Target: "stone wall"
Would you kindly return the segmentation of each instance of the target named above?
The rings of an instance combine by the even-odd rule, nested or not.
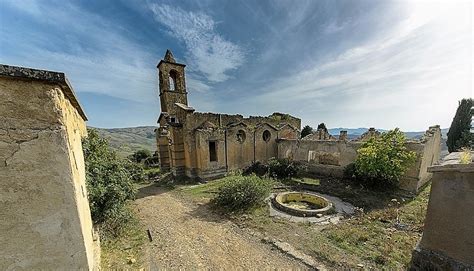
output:
[[[357,150],[369,136],[377,136],[377,131],[370,131],[371,135],[367,134],[357,140],[351,141],[346,141],[344,136],[341,140],[328,139],[330,140],[314,140],[313,137],[304,137],[310,139],[295,140],[297,139],[282,139],[278,141],[278,158],[289,158],[294,160],[307,162],[309,173],[329,176],[342,177],[344,169],[347,165],[354,162],[357,157]],[[416,152],[417,156],[416,162],[407,171],[401,179],[400,184],[401,188],[408,191],[416,192],[431,178],[431,174],[426,169],[438,161],[440,152],[441,132],[439,126],[434,126],[429,128],[425,134],[424,138],[418,141],[413,141],[407,142],[407,148]]]
[[[299,126],[296,127],[292,125],[300,125],[300,120],[292,116],[276,113],[266,117],[253,117],[245,118],[240,115],[234,115],[211,113],[189,112],[183,122],[181,129],[173,128],[173,134],[178,134],[184,138],[185,174],[189,177],[197,177],[209,179],[223,176],[229,171],[241,169],[256,161],[265,161],[272,157],[278,157],[277,140],[281,138],[299,138]],[[217,161],[210,161],[210,142],[215,142],[217,150]],[[159,126],[166,126],[165,122]],[[171,156],[175,155],[171,149]]]
[[[471,213],[474,208],[474,163],[466,164],[459,164],[460,158],[458,153],[452,153],[446,157],[444,162],[440,165],[430,167],[429,170],[433,175],[430,195],[422,239],[413,253],[412,264],[411,270],[474,270],[474,215]]]
[[[85,182],[85,173],[81,139],[86,133],[85,116],[64,74],[2,65],[0,69],[0,178],[1,182],[0,193],[0,242],[2,246],[0,253],[0,270],[19,269],[95,269],[99,268],[98,249],[98,240],[93,230]]]

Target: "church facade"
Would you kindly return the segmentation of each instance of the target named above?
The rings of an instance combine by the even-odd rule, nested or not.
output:
[[[158,63],[159,92],[161,111],[158,121],[159,127],[156,131],[157,146],[160,159],[160,165],[163,170],[169,170],[176,176],[184,176],[207,179],[220,177],[233,170],[241,169],[256,161],[264,162],[273,157],[278,157],[278,141],[284,139],[298,139],[300,135],[301,120],[288,114],[276,113],[266,117],[252,116],[246,118],[241,115],[233,115],[214,113],[203,113],[197,112],[188,103],[185,76],[185,65],[176,62],[171,52],[167,50],[164,59]]]

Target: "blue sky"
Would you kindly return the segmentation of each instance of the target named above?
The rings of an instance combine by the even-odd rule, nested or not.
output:
[[[0,63],[66,72],[89,118],[89,125],[99,127],[124,127],[155,124],[160,110],[158,97],[156,65],[169,47],[179,62],[187,64],[188,103],[197,110],[248,115],[267,115],[273,112],[286,112],[301,118],[303,123],[314,126],[323,121],[330,127],[375,127],[388,129],[398,127],[404,130],[424,130],[430,125],[449,126],[460,98],[473,97],[472,1],[377,1],[373,0],[283,1],[244,0],[162,1],[70,1],[0,0]]]

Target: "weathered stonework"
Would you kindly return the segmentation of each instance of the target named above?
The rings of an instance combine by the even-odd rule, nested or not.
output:
[[[344,169],[347,165],[354,162],[357,157],[357,151],[364,142],[370,138],[380,134],[374,130],[370,130],[355,141],[347,141],[347,135],[343,130],[338,140],[316,133],[300,140],[296,139],[285,139],[279,140],[277,153],[279,158],[290,158],[299,161],[307,162],[307,168],[309,173],[339,177],[342,177]],[[433,126],[427,130],[424,137],[420,140],[407,142],[407,148],[412,151],[416,151],[417,157],[415,162],[402,177],[400,181],[400,188],[412,192],[416,192],[431,178],[432,174],[426,170],[439,160],[440,151],[441,133],[439,126]]]
[[[474,218],[472,211],[474,208],[474,163],[464,164],[460,164],[460,160],[459,153],[452,153],[446,157],[442,164],[430,167],[429,170],[433,175],[430,195],[423,234],[422,238],[412,256],[411,270],[474,270]]]
[[[156,135],[161,168],[171,170],[174,175],[185,175],[189,177],[212,178],[220,177],[232,170],[240,169],[250,164],[254,161],[265,161],[272,157],[278,157],[277,141],[286,138],[299,139],[301,120],[286,114],[274,113],[267,117],[252,116],[245,118],[240,115],[233,115],[195,112],[194,108],[188,106],[184,69],[185,65],[176,63],[170,51],[167,51],[164,59],[158,64],[161,111],[158,121],[159,125]]]
[[[2,246],[0,253],[0,270],[25,269],[47,270],[56,269],[96,269],[100,266],[96,254],[98,239],[94,236],[85,183],[85,171],[81,140],[87,133],[85,122],[87,119],[77,100],[71,87],[63,73],[44,71],[10,66],[0,65],[0,204],[0,242]]]

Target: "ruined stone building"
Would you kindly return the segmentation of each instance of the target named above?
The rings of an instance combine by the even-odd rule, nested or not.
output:
[[[265,161],[272,157],[278,157],[277,141],[284,138],[291,139],[299,139],[301,120],[287,114],[275,113],[267,117],[253,117],[245,118],[241,115],[231,115],[215,113],[204,113],[196,112],[188,103],[185,76],[185,65],[176,62],[171,52],[167,50],[164,59],[158,63],[161,112],[158,120],[159,128],[156,135],[161,168],[172,171],[174,175],[185,175],[189,177],[212,178],[222,176],[229,171],[242,168],[250,164],[254,161]]]
[[[278,143],[278,158],[289,158],[297,161],[306,162],[308,171],[317,175],[325,175],[338,177],[342,177],[345,167],[356,160],[357,156],[357,151],[362,145],[366,141],[373,137],[378,137],[381,133],[373,128],[371,128],[365,133],[353,140],[348,140],[346,131],[341,131],[338,138],[328,134],[327,132],[321,129],[301,139],[281,139]],[[438,162],[440,157],[441,141],[441,128],[437,125],[429,128],[421,139],[413,140],[409,140],[406,144],[407,149],[416,153],[416,162],[405,172],[400,181],[400,188],[412,192],[416,192],[431,179],[432,173],[428,172],[428,168]]]

